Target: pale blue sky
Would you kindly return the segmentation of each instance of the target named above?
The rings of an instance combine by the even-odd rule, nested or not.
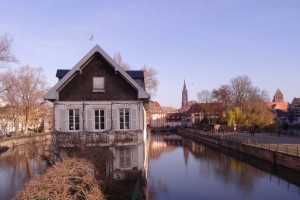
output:
[[[185,78],[190,100],[197,99],[197,93],[204,89],[211,90],[239,75],[248,75],[255,86],[268,91],[271,99],[278,87],[284,94],[286,101],[292,101],[293,97],[300,97],[299,79],[300,75],[300,0],[184,0],[180,1],[170,0],[103,1],[99,0],[89,1],[59,0],[23,0],[0,0],[0,34],[8,33],[14,37],[13,52],[20,61],[19,65],[29,65],[33,67],[43,67],[46,74],[49,85],[54,85],[57,81],[55,75],[58,68],[70,69],[97,43],[111,56],[120,51],[125,61],[135,69],[140,69],[143,64],[155,67],[159,81],[158,93],[154,98],[164,106],[172,106],[177,108],[181,107],[181,92]],[[95,39],[91,42],[87,39],[93,34]]]

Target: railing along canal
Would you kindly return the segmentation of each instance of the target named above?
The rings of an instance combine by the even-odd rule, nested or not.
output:
[[[199,130],[189,129],[188,131],[182,130],[186,133],[190,132],[189,133],[194,135],[198,134],[197,135],[201,134],[203,135],[207,135],[217,139],[221,139],[230,141],[247,145],[256,147],[270,150],[278,152],[296,156],[300,157],[300,147],[292,144],[286,145],[288,144],[277,144],[279,143],[273,144],[264,142],[264,140],[260,140],[256,139],[255,140],[245,139],[241,139],[237,137],[233,136],[230,136],[222,135],[222,133],[218,134],[212,133],[206,133]]]
[[[236,142],[241,143],[248,145],[266,149],[275,151],[287,154],[298,156],[300,156],[300,148],[297,146],[293,146],[292,144],[288,145],[284,144],[274,144],[266,143],[262,140],[258,140],[252,141],[248,139],[241,140],[236,137],[228,136],[224,136],[223,139]],[[220,138],[219,134],[214,136]]]

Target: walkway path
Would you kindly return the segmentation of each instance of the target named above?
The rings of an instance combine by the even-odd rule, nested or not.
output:
[[[257,133],[253,136],[250,135],[250,133],[237,133],[235,134],[231,133],[227,133],[225,134],[218,134],[230,137],[235,137],[241,140],[251,140],[251,143],[256,142],[254,141],[259,142],[263,141],[263,143],[270,144],[292,144],[299,145],[300,148],[300,137],[291,136],[285,135],[280,135],[280,138],[277,134],[265,133]]]
[[[192,132],[195,134],[203,134],[207,135],[218,136],[223,139],[232,140],[250,145],[278,151],[295,155],[300,156],[300,137],[285,135],[280,135],[280,138],[277,134],[265,133],[257,133],[253,136],[249,133],[211,133],[207,133],[203,131],[194,129],[186,129],[187,131]]]

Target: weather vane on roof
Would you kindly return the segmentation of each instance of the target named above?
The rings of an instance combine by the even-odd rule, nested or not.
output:
[[[91,35],[91,37],[87,40],[93,41],[93,35]]]

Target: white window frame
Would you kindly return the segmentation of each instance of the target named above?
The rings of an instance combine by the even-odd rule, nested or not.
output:
[[[132,160],[133,152],[131,147],[120,147],[119,150],[119,167],[122,168],[131,168],[132,166],[132,162],[133,162]]]
[[[68,109],[68,130],[71,131],[79,131],[80,129],[80,109],[78,108],[71,108],[73,109]],[[70,116],[70,111],[74,112],[73,113],[72,115],[74,116]],[[71,119],[73,122],[72,121],[73,126],[72,127],[74,128],[71,128]],[[76,118],[76,111],[78,111],[78,115]],[[78,129],[76,129],[76,124],[78,124]],[[78,122],[75,121],[78,120]]]
[[[119,129],[122,130],[130,130],[131,124],[131,109],[129,108],[119,108]],[[126,119],[126,111],[128,111],[128,121],[126,121],[127,117]],[[128,124],[128,129],[126,125],[126,124]]]
[[[106,110],[103,108],[96,108],[98,109],[94,109],[93,112],[93,120],[94,124],[93,122],[94,128],[93,126],[94,130],[105,130],[106,130]],[[98,124],[99,122],[99,128],[97,129],[96,126],[96,111],[100,112],[99,113]],[[103,122],[101,120],[101,111],[103,111]],[[102,122],[104,126],[105,127],[101,128],[101,124]]]
[[[103,77],[93,77],[93,92],[105,92],[105,78]]]

